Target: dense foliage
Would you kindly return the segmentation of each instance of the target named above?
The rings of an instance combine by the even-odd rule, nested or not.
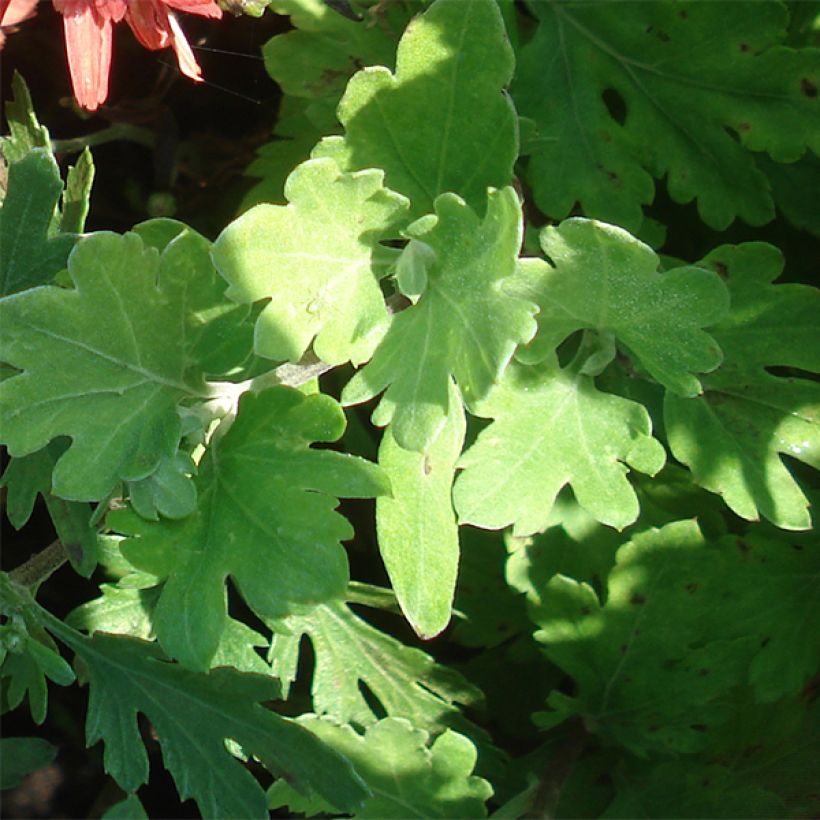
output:
[[[191,797],[205,817],[352,815],[356,817],[813,817],[820,813],[817,685],[820,660],[820,546],[811,524],[820,454],[820,293],[813,285],[820,232],[820,10],[816,3],[563,0],[271,0],[264,14],[289,16],[291,27],[264,45],[265,68],[283,94],[272,138],[259,148],[239,212],[212,237],[172,217],[150,217],[126,232],[84,231],[94,179],[92,153],[66,154],[39,121],[23,78],[15,77],[0,179],[0,440],[10,456],[3,478],[7,519],[20,530],[39,504],[48,509],[58,540],[0,578],[2,712],[25,710],[42,725],[61,686],[88,688],[85,738],[118,788],[104,806],[109,817],[139,817],[153,734],[182,801]],[[38,736],[3,738],[3,789],[14,786],[60,751]],[[97,590],[62,619],[42,601],[48,588],[71,582],[63,563]],[[262,15],[262,4],[231,3],[232,10]]]

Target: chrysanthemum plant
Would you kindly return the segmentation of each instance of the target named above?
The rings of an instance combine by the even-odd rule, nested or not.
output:
[[[182,799],[193,798],[203,816],[229,818],[290,814],[372,817],[811,817],[819,812],[817,676],[820,653],[820,545],[812,531],[813,471],[820,463],[820,297],[799,275],[820,234],[820,20],[812,3],[534,0],[271,0],[267,13],[289,15],[294,29],[264,46],[265,67],[284,95],[272,138],[247,172],[257,180],[236,217],[213,239],[171,219],[148,219],[124,234],[84,231],[93,167],[88,151],[67,169],[17,78],[7,113],[0,232],[1,439],[11,457],[3,478],[8,519],[20,529],[38,502],[48,508],[59,540],[0,578],[2,708],[28,708],[39,725],[58,686],[88,687],[86,743],[103,745],[103,766],[123,794],[109,816],[144,816],[138,795],[151,774],[137,715],[146,718]],[[106,99],[113,25],[123,19],[148,48],[174,47],[184,74],[200,76],[174,10],[219,16],[211,0],[54,0],[65,19],[68,62],[79,105],[94,110]],[[64,565],[99,584],[99,594],[61,620],[40,603],[40,589],[66,581]],[[5,787],[58,752],[38,738],[2,740]],[[682,253],[683,215],[714,230],[714,248]],[[757,229],[773,221],[787,241],[781,249],[759,240]],[[0,23],[19,22],[31,8],[4,0]],[[371,574],[351,579],[349,555]]]

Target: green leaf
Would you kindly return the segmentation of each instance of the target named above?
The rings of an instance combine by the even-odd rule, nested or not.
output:
[[[186,517],[195,511],[197,504],[196,487],[190,479],[191,475],[196,472],[196,467],[191,458],[186,453],[178,452],[171,457],[163,456],[155,471],[148,477],[128,483],[129,499],[134,510],[145,519],[157,520],[160,514],[165,517],[177,519]]]
[[[396,443],[389,428],[385,431],[379,452],[379,463],[390,479],[392,496],[377,499],[376,516],[379,550],[404,615],[421,638],[431,638],[443,631],[450,621],[459,560],[458,530],[451,498],[456,462],[462,449],[465,432],[465,420],[456,388],[451,384],[450,413],[444,427],[424,453],[405,450]]]
[[[514,57],[505,32],[503,20],[495,0],[438,0],[409,24],[399,44],[395,74],[381,66],[365,68],[351,79],[337,113],[345,129],[345,138],[332,138],[318,149],[320,153],[330,153],[344,169],[350,171],[376,167],[384,169],[387,186],[409,198],[414,218],[433,211],[436,198],[447,191],[459,194],[477,213],[484,214],[487,188],[509,185],[518,147],[516,112],[502,91],[512,77]]]
[[[0,139],[0,148],[7,164],[18,162],[36,149],[45,149],[50,152],[51,143],[48,130],[40,124],[34,111],[29,89],[22,76],[15,70],[12,77],[12,99],[6,102],[4,108],[8,125],[9,135]]]
[[[397,235],[397,222],[403,219],[407,201],[382,187],[383,172],[375,170],[343,175],[331,159],[305,162],[292,172],[285,187],[289,206],[258,205],[229,225],[214,243],[213,258],[218,270],[230,284],[226,295],[237,303],[250,303],[270,298],[257,320],[254,344],[255,352],[270,359],[298,361],[310,344],[320,359],[334,365],[350,360],[357,364],[368,359],[386,328],[388,315],[378,281],[385,272],[377,240]]]
[[[104,767],[124,790],[133,792],[148,779],[148,760],[138,728],[137,713],[145,714],[157,733],[165,765],[173,776],[181,799],[195,798],[203,817],[267,817],[263,791],[255,779],[226,749],[225,739],[236,740],[248,754],[254,754],[274,775],[284,775],[301,790],[313,789],[348,812],[357,806],[368,792],[345,760],[316,741],[314,737],[297,725],[260,706],[262,702],[278,697],[278,687],[272,679],[257,675],[244,674],[223,666],[203,675],[165,661],[155,646],[133,638],[99,634],[88,640],[50,618],[49,629],[76,652],[86,665],[90,687],[86,735],[88,745],[104,740]]]
[[[457,673],[435,662],[430,656],[418,649],[406,646],[395,638],[373,627],[357,616],[342,601],[319,605],[306,616],[292,616],[283,622],[271,625],[275,630],[270,652],[271,670],[282,682],[286,697],[291,683],[295,681],[301,636],[308,635],[313,646],[315,665],[311,689],[314,711],[342,722],[370,726],[378,719],[362,692],[363,685],[369,690],[389,717],[406,717],[414,726],[436,733],[451,725],[470,735],[471,724],[462,717],[455,703],[475,704],[482,695]]]
[[[68,234],[51,235],[50,228],[63,187],[58,168],[53,156],[45,149],[32,149],[22,159],[9,165],[7,193],[0,209],[0,295],[4,296],[48,282],[65,266],[67,257],[76,240],[75,236]]]
[[[735,592],[730,603],[725,604],[725,617],[731,618],[734,632],[740,635],[753,635],[759,639],[759,648],[750,665],[749,678],[758,702],[767,703],[798,694],[816,673],[820,663],[820,630],[820,541],[815,534],[787,534],[765,527],[737,536],[728,536],[720,542],[736,559],[739,565],[732,574],[732,581],[725,584],[727,592]]]
[[[373,793],[353,816],[357,818],[397,818],[472,818],[486,816],[485,801],[493,794],[489,782],[472,774],[477,758],[475,747],[467,738],[449,730],[435,739],[430,746],[427,732],[416,729],[406,720],[387,718],[368,728],[363,737],[348,726],[342,726],[316,716],[306,715],[298,722],[348,759]],[[287,804],[293,810],[301,811],[302,802],[289,784],[280,780],[268,791],[268,805],[273,809]],[[314,803],[307,806],[310,816],[325,812],[333,813],[334,800],[322,809]]]
[[[65,189],[62,196],[60,226],[61,231],[69,233],[83,233],[90,205],[90,198],[95,172],[92,156],[87,146],[78,158],[76,165],[69,166],[66,178]]]
[[[460,459],[461,472],[454,487],[454,499],[460,522],[497,530],[513,524],[515,535],[526,535],[545,529],[554,500],[565,485],[570,485],[581,506],[602,523],[621,529],[637,520],[640,502],[627,478],[628,467],[654,475],[664,465],[665,453],[661,444],[651,436],[652,424],[644,406],[610,394],[599,392],[590,377],[560,369],[554,360],[536,368],[511,365],[504,380],[476,410],[479,415],[495,419]]]
[[[0,773],[0,790],[10,789],[19,785],[28,774],[46,766],[54,760],[58,751],[57,747],[42,738],[34,737],[2,737],[0,741],[0,759],[3,763]]]
[[[449,384],[453,376],[469,409],[490,390],[508,363],[517,344],[528,340],[535,332],[534,305],[525,298],[507,294],[503,289],[504,280],[512,275],[521,239],[521,211],[514,189],[490,192],[486,216],[482,222],[459,197],[447,193],[436,200],[436,216],[419,220],[407,230],[408,237],[421,240],[434,252],[437,261],[427,269],[427,286],[417,303],[397,314],[371,362],[355,375],[341,394],[345,404],[361,403],[387,389],[373,420],[382,426],[392,421],[392,432],[398,446],[423,453],[437,437],[451,411]]]
[[[796,284],[772,285],[784,266],[782,256],[774,247],[761,243],[749,243],[738,246],[721,246],[700,263],[727,276],[733,310],[711,331],[725,353],[725,364],[703,380],[705,394],[692,400],[667,395],[664,411],[670,446],[676,458],[689,466],[697,483],[720,495],[735,513],[752,521],[761,516],[786,529],[808,529],[811,525],[807,499],[783,462],[781,454],[820,468],[820,391],[815,382],[793,376],[772,375],[764,368],[785,366],[809,372],[820,372],[820,293],[812,287]]]
[[[659,258],[650,248],[618,227],[574,217],[555,227],[546,227],[540,234],[541,245],[550,263],[532,259],[522,260],[509,290],[539,303],[538,334],[528,350],[522,352],[522,360],[538,362],[575,331],[586,328],[615,336],[653,377],[671,391],[686,396],[699,394],[701,387],[695,373],[713,370],[721,361],[721,351],[713,338],[701,329],[720,320],[728,310],[728,292],[715,273],[696,267],[682,267],[659,273]]]
[[[263,47],[266,70],[286,94],[309,99],[328,99],[335,104],[341,97],[348,79],[363,65],[393,65],[398,35],[404,28],[416,3],[391,3],[379,10],[366,10],[359,22],[343,16],[321,0],[273,0],[268,7],[277,14],[290,15],[294,30],[274,37]]]
[[[91,510],[87,503],[67,501],[52,493],[51,480],[55,465],[66,448],[66,441],[53,441],[43,449],[29,455],[11,459],[0,481],[0,487],[8,488],[6,512],[9,520],[16,529],[23,527],[30,518],[37,495],[42,496],[59,539],[65,549],[74,568],[78,573],[86,577],[90,576],[97,564],[97,534],[90,524]]]
[[[742,597],[750,578],[733,576],[735,551],[705,544],[694,521],[682,521],[642,533],[618,551],[617,563],[609,576],[606,604],[601,606],[592,588],[560,574],[530,594],[531,614],[541,628],[536,634],[547,657],[575,679],[578,694],[571,698],[554,690],[548,701],[553,711],[536,716],[543,726],[554,725],[574,713],[582,714],[589,729],[642,757],[650,753],[696,752],[708,743],[711,730],[727,718],[733,688],[745,681],[750,660],[760,645],[757,637],[732,624],[733,597]]]
[[[225,435],[215,437],[203,459],[196,480],[200,502],[196,513],[179,521],[148,522],[127,511],[108,516],[113,529],[135,537],[121,545],[124,556],[136,567],[166,580],[153,617],[153,626],[165,652],[195,669],[207,669],[219,644],[227,619],[225,583],[229,575],[250,607],[262,618],[279,618],[344,593],[348,578],[347,558],[340,542],[353,536],[352,526],[335,510],[338,496],[371,497],[388,491],[388,482],[376,465],[353,456],[308,447],[312,441],[337,441],[344,429],[344,416],[336,401],[324,395],[305,396],[289,388],[275,387],[258,394],[246,393],[240,400],[238,417]]]
[[[108,808],[102,816],[103,820],[148,820],[148,816],[138,797],[134,794],[129,794],[125,799]]]
[[[0,337],[7,362],[23,372],[0,383],[0,407],[4,415],[3,438],[13,456],[35,452],[57,436],[71,436],[72,444],[53,470],[54,493],[69,500],[98,500],[106,497],[119,480],[141,480],[156,470],[163,457],[175,454],[181,428],[176,406],[179,401],[209,398],[202,375],[226,364],[222,349],[213,346],[212,329],[224,330],[220,320],[227,310],[230,329],[236,330],[235,312],[241,309],[220,299],[218,279],[208,258],[208,242],[194,233],[183,232],[160,254],[132,233],[120,236],[104,232],[80,240],[69,259],[69,272],[76,288],[41,287],[0,300]]]
[[[783,4],[776,2],[680,2],[580,3],[533,0],[531,7],[541,21],[532,39],[521,49],[512,93],[520,113],[536,122],[539,134],[526,170],[537,206],[552,218],[564,218],[578,201],[585,214],[637,230],[641,220],[641,206],[653,199],[653,178],[665,178],[670,197],[681,204],[696,199],[700,217],[713,228],[725,229],[736,216],[759,226],[775,215],[766,179],[756,166],[752,152],[766,152],[779,162],[794,162],[809,148],[820,154],[817,51],[810,49],[795,50],[782,47],[788,15]]]

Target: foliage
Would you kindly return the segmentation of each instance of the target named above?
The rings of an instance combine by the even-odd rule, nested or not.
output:
[[[95,167],[87,148],[72,168],[37,117],[23,79],[14,78],[0,178],[0,439],[10,458],[1,480],[9,524],[20,530],[44,508],[58,540],[0,577],[0,706],[32,724],[23,736],[3,739],[5,789],[63,753],[44,739],[52,704],[71,686],[88,688],[85,742],[102,745],[102,767],[118,786],[105,817],[142,817],[152,735],[182,800],[192,798],[205,817],[255,817],[281,813],[365,817],[811,817],[819,813],[816,754],[820,546],[812,523],[820,449],[820,296],[803,272],[816,256],[820,61],[816,6],[774,2],[577,2],[573,0],[271,0],[267,13],[289,16],[291,27],[263,47],[264,64],[283,95],[271,136],[245,174],[255,178],[234,218],[206,237],[186,217],[137,220],[127,232],[85,231]],[[265,4],[232,4],[258,17]],[[62,610],[48,596],[72,590]]]

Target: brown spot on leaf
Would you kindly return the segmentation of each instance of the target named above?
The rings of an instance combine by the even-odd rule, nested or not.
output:
[[[818,93],[816,84],[807,78],[801,78],[801,92],[806,96],[810,98],[816,98]]]
[[[699,677],[705,677],[709,675],[710,674],[710,670],[706,668],[700,668],[697,673]]]
[[[636,605],[640,605],[645,603],[646,599],[644,596],[634,592],[630,599],[630,604]]]
[[[727,266],[723,263],[718,261],[712,262],[715,272],[723,279],[728,279],[728,270]]]
[[[736,543],[737,543],[738,548],[742,554],[746,554],[752,549],[747,543],[740,539],[737,539]]]
[[[736,129],[740,132],[747,132],[751,130],[751,124],[747,122],[739,122]]]
[[[690,725],[690,728],[694,731],[700,732],[704,732],[708,730],[708,727],[704,724],[699,723]]]
[[[750,46],[746,43],[740,43],[739,46],[739,50],[744,53],[749,52],[750,50]]]
[[[691,582],[685,586],[685,590],[690,594],[694,594],[699,588],[699,584],[695,582]]]

